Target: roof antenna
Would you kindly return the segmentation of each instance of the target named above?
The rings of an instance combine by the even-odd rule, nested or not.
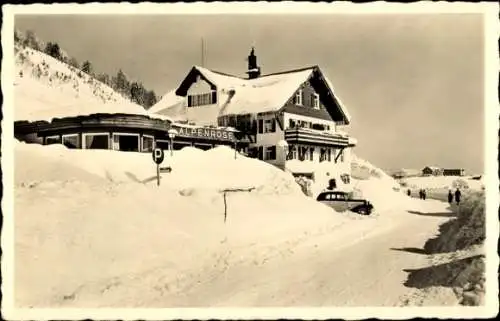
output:
[[[204,50],[205,52],[204,45],[204,39],[202,36],[201,41],[201,66],[204,67],[205,67],[204,64]]]

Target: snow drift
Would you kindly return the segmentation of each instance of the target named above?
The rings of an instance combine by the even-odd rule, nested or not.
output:
[[[351,168],[353,180],[352,185],[353,183],[354,196],[361,197],[368,199],[374,206],[377,212],[404,207],[409,204],[409,198],[400,192],[399,183],[379,168],[367,161],[354,155],[353,154]]]
[[[259,256],[282,243],[297,240],[306,233],[320,233],[351,220],[349,216],[341,215],[305,196],[292,176],[266,163],[239,155],[234,160],[234,151],[228,148],[217,148],[207,151],[188,148],[174,152],[174,157],[166,156],[163,166],[172,166],[172,173],[162,175],[161,187],[156,186],[156,168],[149,154],[131,153],[106,150],[72,150],[60,145],[43,146],[18,142],[15,146],[15,189],[16,299],[21,305],[52,306],[90,303],[96,305],[105,294],[108,302],[123,302],[133,289],[128,288],[109,292],[106,287],[121,288],[112,280],[159,271],[168,284],[182,283],[189,271],[202,265],[215,263],[228,249],[238,252],[237,257]],[[221,189],[256,187],[252,192],[227,193],[225,203]],[[155,286],[141,283],[141,287]]]

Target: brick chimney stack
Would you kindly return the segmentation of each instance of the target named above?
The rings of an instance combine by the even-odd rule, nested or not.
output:
[[[260,67],[258,66],[257,65],[257,56],[256,58],[254,51],[254,49],[253,46],[250,54],[248,57],[248,72],[247,70],[248,78],[250,79],[254,79],[259,77],[261,73]]]

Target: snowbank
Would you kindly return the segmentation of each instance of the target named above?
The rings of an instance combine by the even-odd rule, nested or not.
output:
[[[162,173],[161,188],[168,188],[180,191],[188,189],[210,190],[217,191],[225,189],[254,188],[260,193],[301,195],[300,187],[295,182],[293,176],[280,170],[274,166],[264,162],[238,154],[236,158],[234,150],[227,147],[218,147],[207,151],[203,151],[192,147],[186,147],[179,151],[174,151],[172,157],[167,150],[161,167],[171,166],[172,173]],[[42,159],[66,166],[76,167],[86,172],[115,183],[126,182],[136,182],[148,184],[156,184],[156,165],[153,161],[150,153],[123,152],[107,150],[88,150],[68,149],[62,145],[53,145],[45,146],[16,142],[16,148],[21,154],[26,155],[30,153],[38,155]],[[26,160],[29,156],[23,156]]]
[[[392,209],[407,207],[411,200],[405,195],[400,192],[399,183],[379,168],[367,161],[354,155],[353,156],[351,168],[353,180],[352,185],[353,183],[354,196],[366,198],[373,204],[376,212],[381,212]]]
[[[326,229],[351,221],[349,217],[340,214],[304,195],[292,176],[266,163],[239,155],[234,160],[234,151],[228,148],[217,148],[207,151],[188,148],[174,152],[173,158],[167,153],[163,166],[172,165],[172,172],[163,176],[160,188],[156,186],[156,168],[149,154],[118,152],[106,150],[70,150],[61,145],[42,146],[17,142],[15,146],[15,190],[16,302],[23,306],[49,306],[88,304],[98,305],[105,294],[108,302],[126,304],[130,289],[121,287],[120,282],[157,273],[161,274],[161,281],[175,287],[189,279],[189,271],[200,269],[200,265],[215,264],[226,251],[234,252],[237,257],[257,257],[269,248],[279,248],[280,244],[297,241],[306,233],[326,233]],[[225,200],[220,189],[255,187],[252,192],[228,192]],[[141,287],[153,289],[159,281],[155,280],[151,284],[142,282]]]
[[[436,238],[430,239],[424,244],[424,251],[431,256],[431,266],[416,270],[411,272],[408,277],[407,285],[419,288],[425,288],[429,283],[437,286],[431,296],[438,296],[452,289],[455,294],[456,300],[455,304],[470,305],[476,306],[484,304],[485,286],[485,259],[483,246],[486,235],[485,226],[485,197],[484,192],[476,191],[466,194],[463,201],[458,209],[457,217],[442,224],[439,228],[439,234]],[[425,296],[430,296],[424,292]]]

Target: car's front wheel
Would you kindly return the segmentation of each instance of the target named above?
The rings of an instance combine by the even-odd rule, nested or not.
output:
[[[368,215],[370,214],[370,210],[364,207],[363,207],[359,209],[358,212],[359,214],[364,215]]]

